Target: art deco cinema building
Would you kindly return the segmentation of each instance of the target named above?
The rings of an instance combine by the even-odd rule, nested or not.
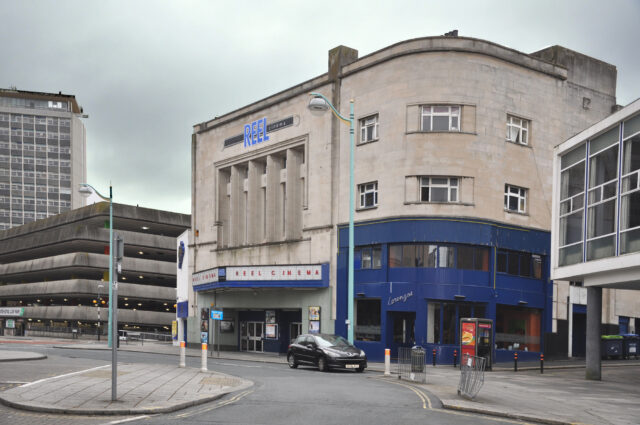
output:
[[[553,147],[611,112],[616,103],[616,67],[556,45],[528,55],[484,40],[446,35],[404,41],[358,59],[358,51],[342,46],[329,51],[329,72],[234,111],[194,126],[192,145],[192,175],[193,281],[197,307],[223,309],[227,333],[222,334],[222,344],[238,350],[283,352],[298,332],[319,331],[346,335],[348,247],[347,225],[350,209],[355,208],[355,341],[372,359],[383,357],[384,349],[419,344],[448,362],[459,343],[459,318],[482,317],[494,320],[496,358],[551,350],[556,325],[553,318],[554,287],[549,277]],[[352,99],[355,106],[355,205],[349,205],[349,127],[330,114],[313,116],[308,109],[310,91],[324,94],[345,117]],[[196,338],[197,327],[189,327],[190,338]]]

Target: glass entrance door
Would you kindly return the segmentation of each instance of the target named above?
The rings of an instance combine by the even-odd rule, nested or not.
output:
[[[264,322],[241,322],[241,351],[258,352],[263,352]]]
[[[294,322],[290,324],[290,340],[292,341],[296,339],[302,332],[302,323],[298,322]]]

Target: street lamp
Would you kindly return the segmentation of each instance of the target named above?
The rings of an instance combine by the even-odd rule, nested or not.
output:
[[[101,289],[105,286],[101,284],[98,284],[98,298],[97,302],[98,308],[98,341],[100,341],[101,333]]]
[[[308,105],[309,110],[314,114],[320,114],[330,109],[337,118],[350,126],[350,149],[349,172],[349,225],[348,229],[349,235],[348,268],[348,308],[347,331],[348,341],[353,344],[354,338],[354,238],[354,210],[355,206],[354,195],[354,133],[355,129],[354,114],[354,100],[350,99],[350,114],[348,119],[344,117],[340,114],[326,97],[319,93],[311,92],[310,94],[311,98]]]
[[[82,196],[87,197],[94,194],[106,201],[109,201],[109,286],[108,284],[109,292],[109,303],[108,326],[108,346],[113,347],[112,334],[113,306],[112,292],[113,280],[113,232],[112,209],[112,186],[109,187],[109,198],[102,195],[93,187],[86,183],[81,183],[79,186],[78,191]]]

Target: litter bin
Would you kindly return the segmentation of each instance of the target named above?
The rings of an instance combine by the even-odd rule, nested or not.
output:
[[[425,369],[425,350],[420,346],[414,346],[411,350],[411,372],[416,373],[423,373]]]
[[[620,335],[601,335],[601,358],[620,358],[623,353],[623,337]]]
[[[640,337],[635,334],[623,334],[623,357],[626,359],[630,359],[633,355],[637,360],[638,350],[640,347]]]

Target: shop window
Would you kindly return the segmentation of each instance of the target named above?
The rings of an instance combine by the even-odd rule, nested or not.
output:
[[[407,268],[455,268],[472,270],[489,271],[489,249],[485,247],[481,247],[462,245],[443,245],[419,244],[394,244],[389,246],[389,267],[394,268],[402,267]]]
[[[355,308],[356,310],[356,322],[354,330],[355,338],[356,340],[365,341],[381,341],[381,301],[378,299],[357,299]]]
[[[533,351],[540,351],[541,323],[541,311],[538,309],[501,305],[497,305],[497,309],[496,332],[495,341],[497,348],[512,350]]]
[[[486,308],[484,304],[474,303],[462,303],[434,301],[428,303],[427,334],[427,342],[438,344],[458,344],[459,322],[461,318],[475,317],[480,318],[485,318]]]
[[[510,274],[510,275],[526,277],[531,277],[542,280],[543,260],[542,256],[525,252],[499,250],[497,254],[497,272]]]
[[[457,252],[458,250],[457,261],[457,268],[470,270],[474,269],[474,248],[469,246],[459,246]]]
[[[450,246],[439,246],[438,253],[438,267],[443,268],[455,268],[455,248]]]

